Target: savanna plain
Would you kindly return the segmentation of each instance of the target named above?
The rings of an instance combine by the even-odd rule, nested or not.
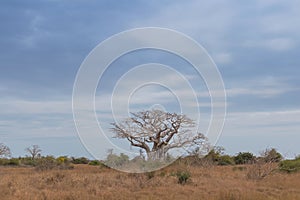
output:
[[[194,166],[183,163],[175,163],[175,164],[154,172],[135,174],[125,173],[101,166],[95,166],[79,164],[72,169],[63,170],[59,169],[47,170],[37,170],[31,167],[22,167],[0,166],[0,199],[64,199],[152,199],[201,199],[224,200],[228,199],[233,200],[247,200],[254,199],[258,200],[279,199],[300,199],[300,173],[286,173],[276,170],[276,164],[256,168],[252,165],[218,166]],[[182,182],[179,181],[180,176],[175,175],[179,171],[189,171],[189,176]],[[265,167],[274,169],[265,176],[261,176]]]

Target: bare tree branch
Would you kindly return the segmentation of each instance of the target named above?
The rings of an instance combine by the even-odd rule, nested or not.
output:
[[[36,157],[37,156],[42,152],[40,151],[42,151],[38,145],[32,145],[32,146],[25,149],[25,151],[29,153],[31,156],[31,157],[33,161]]]
[[[126,138],[130,143],[133,146],[141,148],[145,150],[149,158],[154,156],[160,158],[166,154],[170,149],[179,148],[185,148],[189,149],[197,145],[202,145],[206,140],[203,134],[199,133],[197,134],[193,134],[192,128],[194,128],[195,124],[191,119],[184,115],[173,113],[164,112],[160,110],[151,110],[134,113],[131,113],[132,117],[128,118],[123,121],[119,123],[112,123],[111,131],[115,133],[115,138]]]
[[[5,145],[2,143],[0,143],[0,157],[10,157],[11,155],[11,153],[9,147]]]

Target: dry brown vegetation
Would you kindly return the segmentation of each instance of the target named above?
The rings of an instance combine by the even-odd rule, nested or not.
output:
[[[33,168],[9,167],[0,167],[0,199],[216,199],[224,200],[228,199],[232,200],[239,199],[300,199],[300,173],[289,174],[276,171],[260,179],[251,179],[246,175],[250,173],[256,173],[251,165],[235,166],[209,166],[211,167],[188,166],[181,164],[176,164],[151,174],[127,174],[103,167],[84,165],[75,165],[75,168],[71,170],[52,170],[38,171]],[[187,170],[191,173],[191,177],[185,185],[178,184],[178,178],[173,174],[179,170]]]

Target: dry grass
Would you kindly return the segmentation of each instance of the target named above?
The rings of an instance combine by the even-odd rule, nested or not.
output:
[[[300,199],[300,173],[291,174],[287,174],[276,172],[269,175],[260,180],[255,180],[247,178],[247,173],[251,170],[249,166],[245,167],[231,166],[193,167],[187,167],[183,165],[172,166],[156,172],[153,177],[146,174],[128,174],[105,168],[100,168],[96,166],[80,165],[76,165],[73,170],[63,170],[37,171],[32,168],[11,168],[0,167],[0,199],[87,199],[173,199],[203,199],[224,200],[271,199]],[[190,171],[191,177],[185,185],[178,184],[177,177],[171,174],[182,169]]]

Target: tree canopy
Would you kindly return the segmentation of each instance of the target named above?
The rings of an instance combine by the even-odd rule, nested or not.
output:
[[[11,156],[11,153],[9,147],[5,145],[2,143],[0,143],[0,157],[7,157]]]
[[[31,155],[32,160],[34,160],[41,152],[42,151],[38,145],[33,145],[30,147],[28,147],[24,150],[27,152]]]
[[[164,159],[168,150],[182,148],[188,151],[192,151],[193,148],[196,148],[206,142],[205,136],[201,133],[195,133],[193,129],[195,125],[194,121],[185,115],[174,113],[165,112],[160,110],[150,110],[133,113],[131,113],[132,116],[126,119],[119,123],[112,123],[112,132],[114,132],[116,138],[123,138],[128,140],[132,146],[137,147],[143,149],[146,153],[148,159]]]

